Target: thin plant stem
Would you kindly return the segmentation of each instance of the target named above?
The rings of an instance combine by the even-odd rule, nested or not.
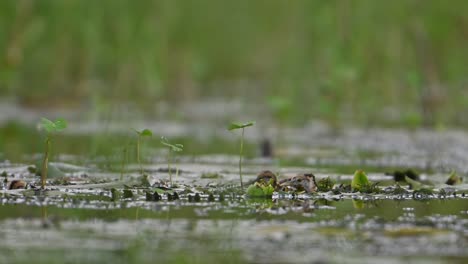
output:
[[[45,189],[46,182],[48,171],[48,164],[50,148],[50,137],[48,136],[46,140],[46,149],[44,157],[42,166],[41,181],[41,189]]]
[[[143,175],[143,170],[142,165],[140,161],[140,136],[138,136],[137,143],[137,161],[139,165],[140,169],[140,174]]]
[[[168,170],[170,178],[170,183],[172,187],[172,177],[171,162],[171,151],[169,151],[168,158]]]
[[[241,188],[243,188],[242,169],[242,161],[243,149],[244,133],[244,128],[242,128],[242,132],[240,144],[240,148],[239,163],[239,172],[240,178]]]

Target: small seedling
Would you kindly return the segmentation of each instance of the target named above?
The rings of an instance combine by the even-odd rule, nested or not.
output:
[[[41,189],[44,189],[45,187],[47,177],[48,169],[48,163],[51,144],[51,137],[52,133],[60,132],[60,131],[64,130],[67,126],[67,122],[64,118],[60,118],[54,121],[44,118],[42,118],[40,124],[42,128],[46,130],[47,134],[46,143],[46,148],[45,152],[42,166],[41,181]]]
[[[137,134],[136,153],[137,157],[137,161],[139,165],[140,169],[140,174],[143,175],[143,169],[142,165],[140,161],[140,146],[141,138],[144,137],[151,137],[152,135],[152,134],[151,130],[147,129],[146,129],[139,131],[134,129],[134,130]]]
[[[230,131],[240,129],[242,129],[242,132],[240,141],[240,145],[239,164],[239,172],[240,178],[241,188],[243,188],[242,171],[242,161],[243,151],[244,133],[244,129],[247,127],[253,126],[255,123],[255,121],[249,121],[251,122],[243,123],[232,123],[228,126],[228,130]]]
[[[172,186],[172,171],[171,166],[173,155],[173,153],[177,152],[181,152],[183,149],[183,145],[181,144],[171,144],[167,138],[163,136],[160,141],[164,146],[168,147],[169,150],[167,160],[168,158],[168,170],[170,178],[170,182]],[[178,167],[176,170],[176,177],[177,177],[179,172]]]

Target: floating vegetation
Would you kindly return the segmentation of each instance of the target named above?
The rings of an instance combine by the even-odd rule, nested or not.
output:
[[[270,184],[261,184],[257,182],[253,183],[255,184],[252,184],[247,188],[246,193],[249,197],[271,197],[273,194],[275,190],[275,188]]]

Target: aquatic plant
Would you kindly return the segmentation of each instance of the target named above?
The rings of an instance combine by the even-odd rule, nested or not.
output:
[[[168,139],[166,137],[162,136],[161,139],[161,143],[169,149],[167,160],[168,160],[168,170],[170,178],[170,182],[172,186],[172,175],[171,162],[172,164],[173,153],[183,151],[183,145],[181,144],[174,144],[170,143]],[[176,177],[178,176],[178,172],[179,172],[178,168],[176,168]]]
[[[456,171],[452,171],[449,177],[445,183],[445,184],[450,185],[457,185],[462,183],[463,179],[459,176],[458,175]]]
[[[243,188],[242,171],[242,163],[243,149],[244,135],[244,131],[246,127],[249,127],[254,125],[255,123],[255,121],[249,121],[251,122],[243,123],[231,123],[228,127],[227,129],[230,131],[235,130],[242,129],[242,132],[240,142],[239,164],[239,174],[240,178],[241,188]]]
[[[249,186],[246,191],[247,195],[251,197],[271,197],[277,186],[278,186],[277,181],[276,175],[270,171],[266,170],[261,172],[260,172],[254,182],[250,185]]]
[[[330,177],[320,179],[317,183],[317,190],[320,192],[326,192],[331,191],[335,183],[334,182]]]
[[[42,162],[41,185],[41,189],[44,189],[45,187],[48,171],[48,164],[51,145],[51,137],[53,133],[55,133],[59,132],[63,130],[67,127],[67,122],[65,119],[61,118],[57,119],[54,121],[52,121],[46,118],[42,118],[40,122],[41,127],[46,130],[47,134],[46,139],[46,147],[44,155],[43,164]]]
[[[351,183],[351,187],[353,191],[360,191],[365,188],[365,186],[371,185],[370,184],[368,178],[365,172],[361,170],[357,170],[354,175]]]
[[[148,129],[144,129],[140,131],[134,129],[134,130],[137,134],[136,150],[137,160],[138,163],[140,168],[140,174],[143,175],[143,170],[140,159],[140,149],[141,139],[144,137],[151,137],[152,135],[152,131]]]
[[[8,176],[6,170],[5,172],[4,170],[0,176],[3,177],[4,177],[2,189],[5,189],[7,185],[8,181]]]
[[[269,184],[263,185],[265,184],[259,184],[258,182],[254,182],[256,183],[250,185],[247,189],[246,192],[248,196],[253,197],[270,197],[272,196],[275,189],[272,185],[273,184]]]

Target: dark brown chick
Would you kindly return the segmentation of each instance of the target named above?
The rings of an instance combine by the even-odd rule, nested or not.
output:
[[[26,182],[22,180],[12,180],[10,184],[8,189],[10,190],[17,189],[22,189],[26,188]]]
[[[276,188],[277,186],[277,179],[276,175],[272,172],[268,170],[267,170],[260,172],[255,180],[255,182],[264,186],[271,184],[272,186],[272,187]]]

